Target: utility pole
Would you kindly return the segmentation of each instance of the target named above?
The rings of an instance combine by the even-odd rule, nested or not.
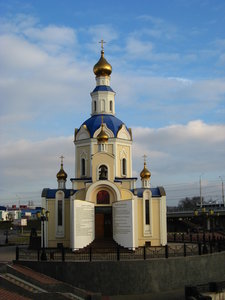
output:
[[[221,179],[222,183],[222,202],[224,205],[225,208],[225,204],[224,193],[224,187],[223,180],[221,176],[218,177]]]
[[[200,176],[200,181],[199,179],[200,183],[200,207],[202,208],[203,203],[201,202],[203,202],[202,199],[202,189],[201,182],[201,178],[203,174],[203,172]]]

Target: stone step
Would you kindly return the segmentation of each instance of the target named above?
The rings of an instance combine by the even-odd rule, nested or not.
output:
[[[5,297],[7,298],[0,298],[1,299],[18,299],[35,299],[50,300],[48,299],[61,300],[67,299],[76,300],[82,300],[86,299],[84,297],[80,297],[72,293],[68,292],[49,292],[34,285],[18,277],[8,273],[7,273],[0,275],[1,284],[0,291],[0,295],[1,293],[9,296]],[[13,295],[7,295],[13,290]],[[20,294],[20,298],[19,297]]]
[[[29,282],[33,285],[38,287],[51,295],[55,294],[57,297],[53,299],[56,300],[56,298],[81,300],[87,299],[90,297],[90,293],[78,288],[72,286],[68,284],[61,281],[55,279],[46,275],[35,271],[25,266],[15,264],[13,265],[8,265],[7,267],[8,273],[10,273],[16,277],[23,279],[23,281]],[[41,296],[44,297],[44,295]]]
[[[47,291],[39,287],[24,280],[14,275],[7,273],[0,275],[1,277],[15,285],[16,285],[32,293],[34,293],[47,292]]]
[[[2,288],[0,286],[0,299],[5,300],[3,299],[12,300],[32,300],[32,298],[27,297],[20,295],[19,295],[13,291],[14,292],[10,291],[6,290],[8,289]]]

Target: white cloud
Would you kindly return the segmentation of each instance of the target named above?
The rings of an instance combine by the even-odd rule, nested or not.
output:
[[[41,68],[45,64],[47,59],[47,55],[37,47],[26,41],[22,38],[19,38],[15,36],[9,35],[2,35],[0,38],[0,60],[2,68],[1,72],[10,70],[14,72],[18,69],[25,71],[28,69],[32,69],[36,67]]]
[[[135,37],[129,37],[127,40],[126,50],[128,53],[128,55],[134,56],[138,56],[143,57],[141,56],[145,55],[149,56],[149,53],[151,53],[153,49],[153,44],[150,42],[143,42],[139,40],[134,38]]]
[[[169,183],[171,179],[188,176],[197,176],[202,172],[209,175],[217,173],[217,177],[224,172],[225,168],[224,158],[225,140],[225,125],[209,125],[199,120],[194,120],[185,125],[174,125],[157,129],[145,128],[133,128],[134,144],[134,155],[135,161],[140,161],[140,155],[147,154],[149,157],[150,165],[158,180],[153,181],[159,181],[159,178],[166,178]]]
[[[11,32],[9,33],[13,34],[19,34],[19,35],[23,34],[23,32],[29,28],[34,27],[32,26],[37,26],[38,22],[38,19],[33,16],[25,14],[16,14],[18,15],[13,15],[13,17],[9,18],[0,18],[0,33],[3,34]]]
[[[139,36],[144,35],[159,39],[173,39],[178,38],[178,34],[177,29],[175,26],[161,18],[157,18],[150,15],[141,15],[137,17],[138,20],[151,23],[150,28],[148,27],[144,27],[140,30],[139,31],[135,31],[134,34]]]
[[[38,28],[32,27],[25,30],[26,35],[29,39],[39,41],[43,43],[52,44],[50,43],[64,45],[69,45],[73,44],[76,38],[74,30],[70,28],[53,26],[52,25],[44,28]]]

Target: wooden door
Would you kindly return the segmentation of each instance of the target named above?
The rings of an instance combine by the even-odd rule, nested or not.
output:
[[[95,237],[96,239],[100,239],[104,238],[104,214],[102,213],[96,213],[95,216]]]

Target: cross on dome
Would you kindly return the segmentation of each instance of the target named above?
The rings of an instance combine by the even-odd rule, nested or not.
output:
[[[104,52],[104,43],[106,43],[102,38],[101,41],[98,43],[101,43],[101,48]]]
[[[63,161],[64,157],[62,154],[60,157],[61,161],[61,165],[63,165]]]
[[[144,154],[143,156],[144,160],[144,164],[146,164],[147,155]]]

